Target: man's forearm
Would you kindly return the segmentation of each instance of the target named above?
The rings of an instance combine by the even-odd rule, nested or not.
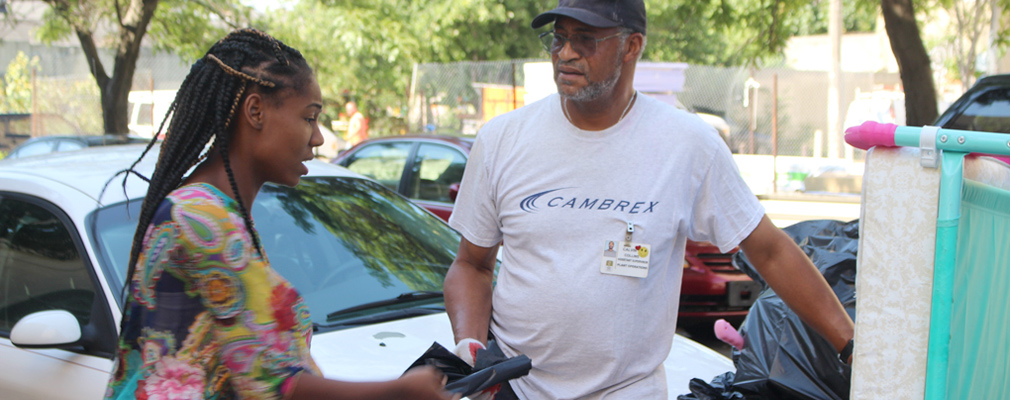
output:
[[[446,309],[452,325],[456,342],[466,338],[472,338],[486,344],[492,305],[491,297],[492,293],[493,269],[489,271],[464,262],[455,261],[446,276],[444,287]]]
[[[854,335],[854,324],[824,278],[810,260],[788,235],[773,225],[766,215],[757,228],[741,244],[742,249],[761,276],[783,300],[802,320],[830,342],[837,350],[841,350]]]
[[[792,250],[785,250],[779,259],[764,268],[761,272],[763,277],[779,296],[801,319],[824,337],[825,337],[839,352],[854,335],[854,325],[851,319],[827,282],[805,254],[797,246]]]

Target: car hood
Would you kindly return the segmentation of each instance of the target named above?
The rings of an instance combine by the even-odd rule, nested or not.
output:
[[[446,313],[439,313],[430,315],[340,330],[314,335],[311,344],[311,355],[326,377],[336,379],[352,381],[370,381],[396,379],[433,344],[432,338],[446,348],[451,349],[455,347],[450,322]]]
[[[432,338],[444,347],[454,349],[454,341],[447,313],[440,313],[430,315],[324,333],[313,336],[311,354],[325,376],[329,378],[352,381],[390,380],[398,377],[432,345]],[[674,339],[671,351],[664,364],[668,385],[669,399],[676,399],[679,394],[689,393],[688,384],[692,378],[698,378],[708,382],[718,375],[736,370],[730,359],[690,339],[677,335]]]

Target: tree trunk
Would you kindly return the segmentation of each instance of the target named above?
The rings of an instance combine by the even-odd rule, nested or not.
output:
[[[930,65],[930,60],[922,41],[915,17],[912,0],[880,0],[886,29],[892,50],[896,58],[905,95],[906,124],[910,126],[920,126],[932,124],[938,116],[936,92]]]
[[[125,10],[117,9],[118,28],[112,75],[108,75],[99,58],[99,51],[95,43],[94,37],[87,26],[74,26],[80,41],[93,76],[100,91],[104,130],[109,134],[127,135],[129,114],[128,101],[136,65],[140,53],[141,43],[158,4],[159,0],[130,0]]]

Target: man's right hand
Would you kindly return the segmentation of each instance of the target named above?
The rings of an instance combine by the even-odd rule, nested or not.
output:
[[[465,338],[458,343],[454,349],[454,353],[472,367],[475,365],[477,351],[487,349],[479,340],[469,338]],[[501,388],[501,384],[497,384],[484,390],[477,394],[467,397],[472,400],[492,400]]]

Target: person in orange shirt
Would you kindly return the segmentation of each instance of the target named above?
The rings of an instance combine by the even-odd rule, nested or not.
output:
[[[347,146],[350,147],[368,138],[368,131],[367,120],[357,107],[356,102],[350,100],[346,105],[346,111],[349,118],[347,134],[346,136]]]

